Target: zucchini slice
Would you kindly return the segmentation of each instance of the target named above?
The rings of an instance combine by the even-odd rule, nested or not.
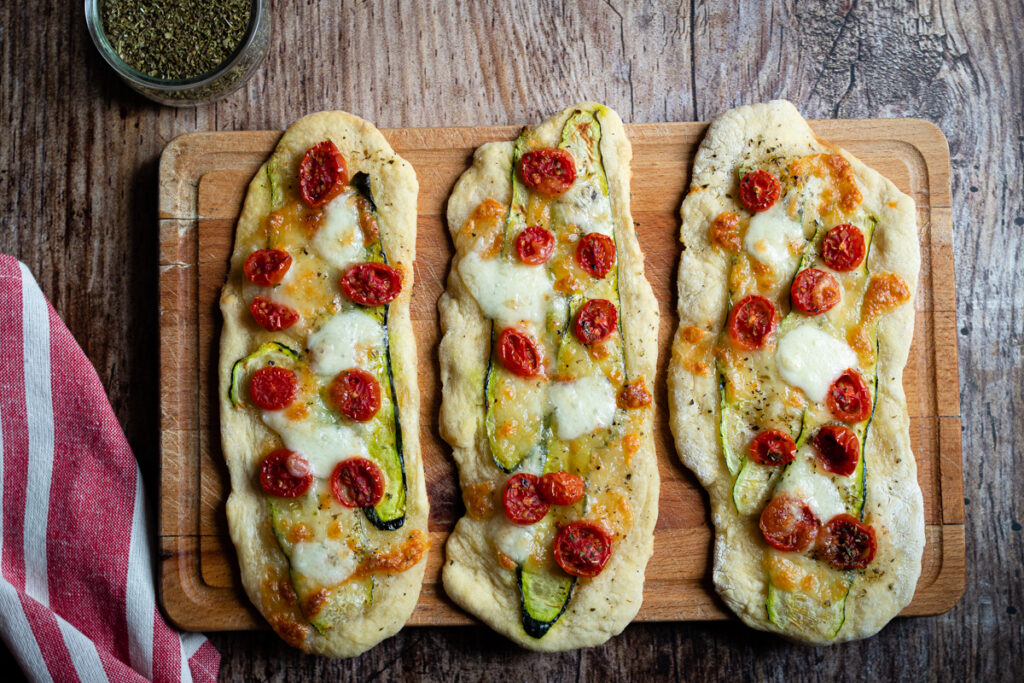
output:
[[[280,362],[285,366],[299,362],[301,358],[298,352],[278,342],[266,342],[260,346],[252,353],[235,362],[232,368],[231,377],[228,393],[228,398],[235,407],[240,406],[242,402],[241,393],[241,383],[243,378],[257,363],[271,365]]]
[[[565,611],[569,603],[576,581],[576,577],[572,577],[558,570],[531,566],[532,562],[528,561],[527,565],[518,565],[517,570],[517,581],[520,591],[523,628],[528,635],[538,639],[544,636]]]
[[[839,632],[845,622],[845,606],[852,580],[847,580],[846,589],[837,601],[822,601],[803,592],[779,590],[770,584],[766,604],[769,619],[773,623],[801,633],[820,634],[827,638],[834,638]]]

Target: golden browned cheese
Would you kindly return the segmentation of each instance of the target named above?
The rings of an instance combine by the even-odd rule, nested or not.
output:
[[[490,198],[479,204],[465,222],[459,234],[460,240],[457,246],[460,250],[470,248],[477,240],[489,245],[481,255],[486,258],[491,258],[500,253],[504,236],[503,232],[506,207],[499,201]]]
[[[821,214],[850,213],[862,202],[862,195],[857,185],[854,172],[847,160],[839,154],[822,153],[801,158],[790,165],[789,170],[797,183],[809,176],[815,176],[825,181],[825,189],[822,196]]]
[[[636,380],[630,383],[624,385],[618,396],[618,402],[619,407],[625,410],[639,408],[649,406],[652,400],[651,395],[646,386],[645,378],[641,376]]]
[[[377,219],[374,214],[370,203],[365,197],[359,196],[356,202],[359,219],[359,226],[364,235],[364,246],[370,246],[379,240],[379,225]]]
[[[301,522],[292,525],[288,532],[288,540],[292,543],[298,543],[303,541],[307,541],[313,538],[313,531],[309,526]]]
[[[908,301],[911,293],[907,284],[901,276],[895,273],[887,273],[880,275],[873,275],[870,280],[864,298],[862,309],[862,319],[864,325],[870,323]]]
[[[420,561],[429,548],[430,542],[420,530],[414,530],[405,541],[389,552],[375,552],[362,562],[352,576],[352,580],[365,577],[375,572],[392,573],[399,573],[407,570]]]
[[[495,489],[494,483],[490,481],[486,481],[465,485],[463,489],[463,497],[467,513],[474,519],[486,519],[492,514],[495,508],[495,503],[493,494]]]
[[[720,214],[711,222],[709,229],[709,240],[716,246],[726,251],[738,251],[741,245],[740,232],[740,219],[737,214],[727,211]]]
[[[305,640],[308,633],[308,629],[287,615],[281,614],[269,614],[268,621],[272,627],[284,641],[293,647],[300,649],[304,649]]]

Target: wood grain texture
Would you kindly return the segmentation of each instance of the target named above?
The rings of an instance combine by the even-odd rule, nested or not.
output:
[[[193,131],[279,129],[307,112],[341,107],[388,127],[498,125],[537,121],[581,97],[603,100],[630,122],[708,120],[733,105],[787,96],[810,118],[912,116],[934,121],[949,138],[952,166],[952,215],[963,427],[940,420],[939,438],[963,445],[967,585],[963,600],[949,614],[897,620],[875,638],[820,653],[754,633],[736,622],[637,624],[602,648],[545,656],[510,649],[504,640],[479,627],[411,628],[354,661],[340,662],[301,656],[265,632],[212,634],[223,656],[222,678],[251,680],[523,678],[525,672],[545,680],[659,679],[792,680],[794,671],[811,680],[870,679],[1020,680],[1024,674],[1024,497],[1024,472],[1013,455],[1024,451],[1024,205],[1020,186],[1024,171],[1024,6],[1017,0],[811,0],[582,2],[528,1],[498,4],[423,2],[273,3],[272,41],[267,63],[245,89],[217,104],[179,111],[150,104],[116,81],[87,39],[81,1],[0,2],[0,249],[25,261],[96,367],[140,463],[152,505],[156,502],[158,440],[157,166],[160,153],[172,138]]]
[[[227,272],[237,219],[250,179],[272,151],[277,132],[187,134],[171,142],[162,155],[159,180],[161,355],[161,480],[159,526],[161,605],[176,624],[194,630],[231,630],[264,627],[242,591],[224,515],[228,483],[220,447],[215,373],[220,325],[217,303]],[[918,462],[928,536],[921,578],[907,615],[944,613],[958,601],[964,587],[962,477],[958,445],[941,438],[940,420],[960,424],[956,367],[943,367],[942,359],[956,354],[956,327],[940,324],[955,317],[954,282],[941,279],[952,268],[951,239],[948,148],[940,130],[924,120],[814,121],[815,133],[848,149],[912,196],[918,206],[922,260],[915,335],[903,381],[908,399],[912,447]],[[391,146],[416,168],[419,182],[416,282],[410,313],[418,345],[421,441],[430,504],[431,551],[420,601],[409,625],[454,625],[474,622],[445,597],[439,581],[445,540],[463,510],[449,447],[440,438],[437,427],[440,399],[436,351],[440,336],[437,304],[453,253],[443,216],[450,191],[480,144],[515,137],[516,127],[384,129]],[[705,123],[628,124],[626,130],[633,147],[631,202],[637,233],[660,310],[659,369],[653,388],[658,405],[666,406],[665,374],[675,327],[675,274],[680,255],[678,208],[689,182],[689,164],[706,129]],[[698,484],[676,459],[664,408],[656,415],[656,449],[661,477],[659,516],[639,621],[724,619],[729,616],[710,588],[711,533]]]

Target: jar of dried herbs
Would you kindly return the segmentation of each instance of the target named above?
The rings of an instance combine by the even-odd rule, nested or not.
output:
[[[265,0],[86,0],[86,17],[90,34],[104,59],[131,87],[155,101],[177,106],[194,105],[220,98],[239,88],[259,66],[265,56],[269,35],[269,21],[265,11]]]

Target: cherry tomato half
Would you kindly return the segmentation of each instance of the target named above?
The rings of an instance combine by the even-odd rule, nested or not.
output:
[[[610,558],[612,542],[608,534],[596,523],[586,520],[579,520],[570,523],[561,528],[555,538],[553,552],[555,560],[567,574],[580,577],[595,577],[602,571]]]
[[[835,306],[840,301],[841,295],[840,285],[833,275],[821,270],[813,268],[809,268],[798,273],[793,282],[791,289],[791,299],[794,307],[806,315],[813,316],[826,312]]]
[[[353,368],[340,372],[332,382],[328,390],[331,400],[339,412],[350,419],[359,422],[366,422],[372,419],[380,409],[381,403],[381,390],[377,379],[370,373],[361,369]]]
[[[782,494],[777,496],[766,506],[760,518],[760,527],[765,540],[773,547],[779,550],[789,552],[802,552],[812,546],[819,532],[820,523],[806,503],[789,495]]]
[[[278,284],[283,280],[292,263],[292,256],[286,251],[275,249],[262,249],[254,252],[244,261],[243,270],[245,275],[248,280],[260,286],[270,286]]]
[[[763,296],[753,294],[741,299],[733,308],[728,319],[728,327],[732,340],[741,348],[747,350],[756,350],[764,347],[769,344],[776,330],[778,322],[778,315],[773,303]]]
[[[379,306],[393,301],[400,294],[402,283],[402,279],[400,271],[386,264],[378,262],[365,262],[350,267],[341,277],[340,286],[344,294],[355,303],[367,306]]]
[[[781,190],[780,182],[775,175],[767,171],[759,169],[746,173],[740,181],[739,190],[740,200],[747,209],[753,212],[761,212],[767,210],[778,200]]]
[[[617,310],[612,302],[604,299],[591,299],[582,306],[577,315],[574,328],[576,335],[583,344],[591,345],[607,339],[617,329],[618,315]]]
[[[299,321],[299,314],[292,308],[274,302],[263,297],[257,296],[250,307],[251,314],[257,323],[266,330],[273,332],[287,329]]]
[[[308,490],[313,482],[314,476],[310,470],[308,463],[299,453],[282,447],[270,453],[263,461],[260,467],[260,483],[263,490],[268,494],[281,497],[292,498],[300,496]]]
[[[524,184],[538,193],[550,198],[555,198],[565,193],[572,185],[576,177],[576,172],[574,159],[568,151],[558,148],[544,148],[528,152],[521,157],[519,171]]]
[[[297,393],[298,383],[295,375],[291,370],[274,366],[269,366],[258,369],[254,372],[250,381],[250,395],[254,403],[263,410],[280,410],[292,403]]]
[[[349,508],[374,506],[382,499],[384,492],[384,478],[383,473],[379,466],[371,460],[360,457],[352,457],[338,464],[332,473],[330,481],[332,495],[342,505]]]
[[[539,488],[539,478],[533,474],[521,473],[511,477],[506,484],[503,494],[503,504],[506,517],[513,523],[519,525],[530,525],[539,521],[546,515],[550,508],[550,504],[542,499]]]
[[[822,256],[825,263],[829,268],[841,272],[847,272],[856,268],[863,260],[866,252],[865,239],[860,229],[850,224],[842,224],[829,230],[824,239],[822,247]]]
[[[499,335],[497,347],[499,357],[503,365],[512,373],[522,377],[533,377],[539,373],[541,365],[540,353],[533,339],[525,333],[516,328],[506,328]]]
[[[539,265],[545,263],[551,256],[554,246],[554,238],[551,232],[538,225],[526,227],[520,232],[515,241],[516,251],[521,261],[528,265]]]
[[[579,240],[576,251],[576,260],[581,267],[595,278],[602,279],[610,272],[615,261],[616,251],[614,240],[600,233],[588,233]]]
[[[843,476],[848,476],[854,473],[858,464],[860,449],[859,439],[851,429],[840,425],[826,425],[821,428],[812,440],[823,468],[827,471]]]
[[[325,140],[307,150],[300,164],[299,171],[300,194],[305,202],[312,207],[318,207],[327,203],[341,192],[348,179],[346,161],[332,141]]]
[[[787,464],[795,458],[796,452],[796,446],[794,440],[788,433],[774,429],[761,432],[750,443],[749,456],[755,463],[773,466]]]
[[[819,544],[820,551],[825,560],[834,567],[841,570],[864,569],[873,559],[878,545],[874,529],[848,514],[841,514],[834,517],[825,525]]]
[[[836,419],[849,422],[859,422],[865,420],[871,415],[872,403],[869,391],[861,375],[853,369],[847,369],[831,384],[826,401],[829,410]]]
[[[566,506],[574,504],[583,497],[585,490],[585,484],[582,478],[569,472],[560,471],[547,473],[541,476],[539,483],[539,490],[541,498],[552,505]]]

